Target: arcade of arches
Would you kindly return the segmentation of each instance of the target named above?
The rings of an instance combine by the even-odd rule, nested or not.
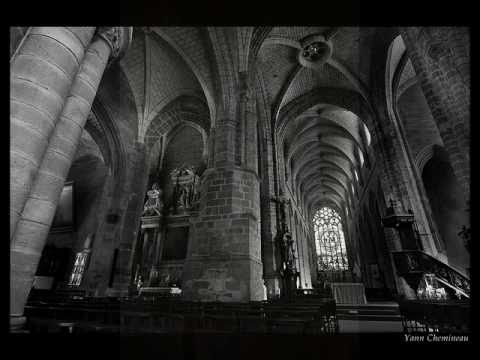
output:
[[[32,289],[81,290],[86,297],[130,296],[145,288],[167,288],[180,290],[182,299],[227,302],[273,300],[284,295],[290,285],[285,277],[292,273],[296,293],[311,293],[335,282],[362,283],[368,301],[416,298],[419,291],[400,270],[401,257],[416,254],[469,280],[469,251],[464,240],[469,229],[470,165],[470,56],[469,29],[463,28],[283,27],[99,27],[11,27],[10,263],[10,322],[24,320],[24,308]]]

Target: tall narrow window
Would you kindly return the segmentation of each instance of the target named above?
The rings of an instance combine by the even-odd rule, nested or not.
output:
[[[82,283],[81,282],[86,265],[88,255],[88,251],[81,251],[76,254],[76,257],[71,275],[68,284],[71,286],[78,286]]]
[[[342,228],[341,219],[338,213],[334,210],[328,207],[324,207],[316,212],[313,220],[314,224],[315,238],[318,266],[318,271],[341,271],[348,270],[348,262],[345,244],[344,234]]]

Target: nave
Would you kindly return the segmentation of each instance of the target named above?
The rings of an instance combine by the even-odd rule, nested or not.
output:
[[[364,332],[468,332],[470,291],[470,39],[468,27],[425,27],[293,26],[173,27],[149,26],[145,27],[10,27],[10,70],[10,326],[12,332],[62,332],[167,333],[210,332],[328,334]]]

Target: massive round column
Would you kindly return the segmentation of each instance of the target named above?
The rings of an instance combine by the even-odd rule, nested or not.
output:
[[[10,134],[11,144],[10,157],[10,238],[12,238],[17,223],[45,152],[51,135],[61,112],[85,53],[87,47],[95,31],[95,27],[33,27],[26,36],[25,40],[11,61],[10,98]]]
[[[262,271],[260,228],[260,183],[257,171],[257,133],[253,91],[250,99],[242,93],[231,101],[239,105],[238,118],[221,117],[216,126],[213,167],[208,168],[202,175],[201,186],[201,196],[198,217],[191,218],[188,252],[183,271],[182,288],[184,298],[188,300],[217,301],[226,302],[237,301],[246,302],[264,299]]]
[[[110,58],[115,58],[124,52],[130,41],[132,31],[128,28],[100,28],[95,38],[88,48],[57,123],[46,147],[46,151],[26,201],[15,231],[11,245],[11,318],[22,316],[24,307],[35,273],[56,209],[62,189],[77,149],[78,144],[104,71]]]

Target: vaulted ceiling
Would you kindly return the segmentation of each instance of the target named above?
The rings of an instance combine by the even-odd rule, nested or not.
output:
[[[383,29],[354,27],[246,27],[212,28],[178,27],[152,27],[148,28],[135,28],[131,47],[120,63],[134,97],[138,121],[138,139],[152,148],[161,137],[183,122],[195,123],[207,132],[214,125],[216,113],[228,103],[228,96],[234,96],[242,72],[255,72],[261,79],[266,104],[277,139],[278,148],[282,150],[289,174],[288,182],[296,196],[308,209],[313,210],[327,202],[343,210],[353,198],[352,187],[356,192],[371,140],[372,80],[376,70],[373,65],[376,34]],[[320,65],[310,66],[301,60],[305,50],[312,38],[327,42],[331,51]],[[406,62],[397,83],[404,87],[414,75],[410,63]]]
[[[176,33],[173,28],[158,29],[160,28],[143,29],[135,28],[131,47],[120,63],[125,73],[135,98],[138,120],[138,135],[139,141],[144,141],[148,144],[152,144],[164,133],[158,131],[163,127],[168,127],[167,122],[171,126],[172,119],[176,119],[179,123],[186,118],[185,113],[189,112],[189,103],[199,104],[195,109],[201,109],[200,113],[204,118],[199,120],[208,132],[210,125],[207,103],[204,91],[198,77],[191,67],[173,46],[166,41],[165,36],[170,41],[172,40],[164,34]],[[183,36],[190,36],[195,41],[196,31],[188,32]]]
[[[326,203],[333,205],[342,211],[351,200],[360,183],[359,179],[371,139],[370,133],[361,114],[354,110],[358,107],[348,102],[362,102],[364,108],[369,108],[370,104],[371,50],[375,32],[373,28],[344,27],[340,28],[316,27],[278,27],[273,29],[266,38],[259,52],[257,63],[272,106],[272,114],[287,170],[287,181],[293,192],[308,209],[313,210]],[[331,46],[331,54],[321,66],[307,67],[298,59],[304,50],[306,39],[321,35]],[[293,106],[301,99],[305,99],[302,104]],[[314,94],[317,100],[311,99]]]

